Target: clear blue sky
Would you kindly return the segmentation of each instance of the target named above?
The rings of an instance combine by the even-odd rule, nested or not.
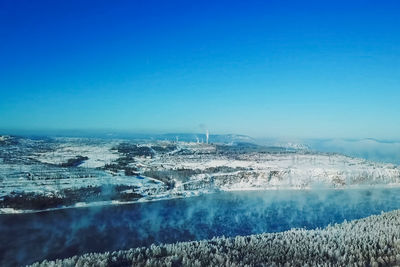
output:
[[[212,133],[240,133],[260,137],[272,137],[287,136],[300,137],[399,138],[400,132],[400,1],[138,1],[40,1],[0,0],[0,129],[107,129],[146,132],[200,132],[204,126]]]

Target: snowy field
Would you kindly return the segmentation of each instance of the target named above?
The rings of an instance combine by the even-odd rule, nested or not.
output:
[[[33,158],[43,163],[54,164],[60,164],[64,162],[68,159],[75,157],[77,155],[84,155],[89,158],[79,165],[80,167],[93,168],[97,168],[102,167],[106,164],[110,164],[112,161],[116,160],[119,156],[117,152],[112,150],[112,148],[119,144],[119,140],[106,142],[108,141],[95,140],[91,141],[86,139],[72,138],[55,138],[59,143],[54,151],[38,152],[33,155]]]

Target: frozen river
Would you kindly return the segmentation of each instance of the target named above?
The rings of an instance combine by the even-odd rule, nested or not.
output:
[[[223,192],[196,197],[143,203],[97,207],[77,208],[27,214],[14,214],[0,215],[0,266],[9,266],[27,264],[46,259],[53,259],[67,257],[88,252],[101,252],[149,245],[153,243],[168,243],[182,241],[206,239],[221,235],[232,236],[284,231],[293,228],[305,228],[310,229],[360,218],[400,208],[400,188],[370,188],[363,189],[329,190],[259,191]]]

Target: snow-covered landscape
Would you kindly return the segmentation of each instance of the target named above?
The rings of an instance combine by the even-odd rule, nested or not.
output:
[[[242,142],[216,143],[204,143],[193,141],[93,139],[89,138],[34,138],[7,136],[2,136],[0,143],[0,212],[5,213],[25,212],[79,206],[114,204],[192,196],[220,191],[332,188],[344,188],[375,185],[391,187],[400,186],[400,168],[395,164],[374,162],[359,158],[353,158],[339,154],[311,151],[301,146],[297,148],[261,146],[253,143]]]
[[[363,264],[378,266],[399,264],[400,250],[397,232],[399,218],[398,211],[389,212],[400,207],[400,167],[392,163],[378,162],[331,152],[319,152],[306,145],[293,143],[271,146],[258,144],[250,137],[233,135],[198,138],[166,136],[155,138],[24,137],[2,135],[0,139],[0,220],[4,222],[0,232],[5,233],[36,230],[29,237],[43,248],[37,248],[23,243],[24,238],[6,238],[12,247],[0,246],[1,264],[31,264],[35,262],[34,266],[142,266],[251,265],[310,265],[330,263],[334,265]],[[86,245],[93,235],[110,240],[97,248]],[[374,215],[382,210],[390,213],[332,226],[327,225]],[[45,231],[51,234],[47,243],[41,239]],[[62,220],[57,229],[52,226],[51,220]],[[18,247],[22,254],[16,257],[14,247]],[[132,239],[120,233],[131,232]],[[162,245],[177,241],[181,243]]]

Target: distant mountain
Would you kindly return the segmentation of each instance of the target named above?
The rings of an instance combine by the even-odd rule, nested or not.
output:
[[[366,139],[336,139],[314,140],[309,140],[307,143],[311,149],[324,152],[334,152],[344,154],[349,156],[358,157],[364,158],[370,160],[384,162],[388,162],[396,164],[400,164],[400,142],[398,141],[380,140],[370,138]]]
[[[120,131],[116,132],[104,130],[51,130],[47,131],[26,131],[0,132],[0,134],[10,134],[32,138],[41,137],[39,138],[52,137],[74,137],[91,138],[114,139],[125,139],[148,140],[153,140],[180,141],[205,143],[207,138],[205,133],[176,133],[156,134],[152,133],[148,134],[144,133],[136,133]],[[208,142],[211,143],[234,144],[243,142],[250,143],[255,143],[255,140],[251,137],[246,135],[232,134],[210,134]]]

